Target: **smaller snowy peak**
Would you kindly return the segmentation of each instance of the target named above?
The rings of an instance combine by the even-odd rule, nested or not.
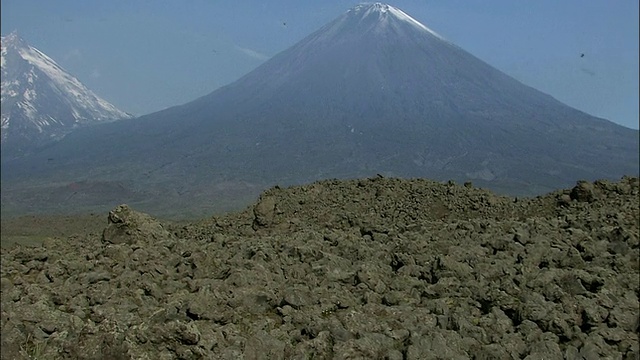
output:
[[[21,47],[27,47],[26,43],[19,37],[17,31],[13,30],[9,35],[0,37],[1,57],[1,64],[3,69],[6,65],[6,59],[8,55],[10,49],[12,50],[16,50]]]
[[[8,35],[0,37],[1,53],[1,78],[2,132],[1,138],[3,147],[12,138],[34,139],[39,138],[60,138],[76,127],[133,117],[98,96],[86,87],[77,79],[66,71],[47,55],[31,46],[14,31]]]
[[[10,47],[24,47],[28,46],[24,40],[19,36],[17,31],[14,30],[14,31],[7,35],[1,37],[2,46],[3,48]]]
[[[381,24],[385,24],[392,20],[400,21],[411,25],[420,30],[425,31],[438,38],[444,41],[444,38],[440,35],[404,12],[398,8],[384,3],[377,2],[375,3],[364,3],[357,5],[349,10],[346,14],[364,19],[375,17]]]

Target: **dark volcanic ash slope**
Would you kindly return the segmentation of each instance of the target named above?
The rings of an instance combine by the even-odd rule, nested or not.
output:
[[[255,205],[240,213],[208,219],[182,227],[163,224],[124,205],[112,210],[104,234],[47,241],[42,248],[2,249],[2,358],[16,358],[16,354],[85,359],[119,358],[178,359],[285,359],[516,359],[607,358],[634,359],[638,358],[639,236],[639,178],[624,178],[618,182],[581,182],[571,190],[559,191],[534,199],[502,198],[484,190],[429,181],[379,178],[348,181],[325,181],[288,189],[274,188],[266,191]]]
[[[203,201],[198,192],[220,182],[243,181],[260,186],[304,183],[324,178],[368,177],[378,173],[389,176],[414,177],[463,181],[470,179],[481,186],[515,194],[537,194],[572,185],[577,179],[619,178],[624,175],[638,175],[638,132],[585,114],[519,82],[444,39],[397,8],[379,3],[357,6],[273,58],[239,80],[193,102],[144,117],[78,132],[40,155],[21,162],[2,164],[9,170],[2,184],[15,184],[26,175],[32,181],[55,178],[58,182],[110,180],[123,182],[153,193],[169,193],[176,189],[193,204]],[[16,198],[29,198],[29,193],[19,193]],[[55,163],[47,163],[46,158],[56,158]]]

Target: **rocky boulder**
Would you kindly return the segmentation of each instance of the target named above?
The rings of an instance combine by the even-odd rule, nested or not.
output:
[[[159,221],[146,214],[135,211],[125,204],[123,204],[110,211],[108,217],[108,226],[103,230],[102,241],[108,244],[120,244],[151,243],[155,240],[166,239],[170,237],[169,233]]]

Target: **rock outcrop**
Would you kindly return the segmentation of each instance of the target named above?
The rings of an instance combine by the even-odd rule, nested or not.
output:
[[[502,359],[592,359],[603,358],[636,359],[640,354],[638,346],[639,270],[639,179],[627,177],[618,182],[577,183],[576,187],[535,198],[502,198],[482,189],[428,181],[380,178],[345,181],[324,181],[298,187],[272,189],[264,193],[257,204],[240,213],[214,217],[184,226],[165,224],[122,205],[112,211],[102,239],[90,236],[46,241],[42,247],[2,249],[1,277],[2,303],[2,357],[31,356],[86,359],[306,359]]]

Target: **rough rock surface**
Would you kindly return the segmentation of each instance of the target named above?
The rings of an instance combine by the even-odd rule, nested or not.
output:
[[[108,221],[108,225],[103,232],[102,241],[109,244],[132,244],[141,243],[146,244],[158,240],[170,238],[169,234],[158,221],[146,214],[140,213],[134,211],[126,205],[121,205],[109,212]]]
[[[639,179],[627,177],[618,182],[578,183],[575,188],[532,199],[503,198],[468,184],[461,186],[428,181],[378,178],[347,181],[324,181],[289,189],[273,188],[264,193],[255,205],[240,213],[220,216],[179,227],[162,223],[122,205],[112,211],[102,239],[88,236],[46,241],[42,247],[2,249],[1,280],[2,302],[2,358],[159,359],[638,359],[639,355]]]

